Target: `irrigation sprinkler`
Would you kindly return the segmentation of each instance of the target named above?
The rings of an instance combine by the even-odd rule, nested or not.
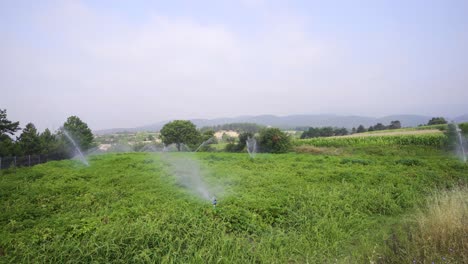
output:
[[[217,204],[217,200],[215,196],[213,196],[212,199],[213,208],[215,209]]]

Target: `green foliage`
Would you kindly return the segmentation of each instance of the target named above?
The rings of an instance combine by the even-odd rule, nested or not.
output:
[[[0,109],[0,139],[1,139],[8,134],[10,135],[14,135],[15,132],[21,129],[19,127],[19,122],[13,122],[7,119],[7,113],[6,109]]]
[[[169,145],[175,143],[179,152],[181,149],[181,145],[182,143],[194,148],[201,142],[201,137],[200,133],[196,128],[196,127],[191,121],[185,120],[176,120],[171,122],[164,125],[160,132],[160,136],[164,144]]]
[[[436,125],[441,124],[445,124],[449,123],[444,119],[446,118],[440,117],[434,117],[429,120],[428,125]]]
[[[402,159],[396,160],[395,164],[399,164],[407,166],[416,166],[423,165],[423,163],[418,159],[408,158],[404,158]]]
[[[253,161],[245,154],[217,153],[176,153],[199,160],[204,172],[203,177],[208,185],[221,186],[225,189],[218,196],[218,207],[213,209],[210,202],[194,197],[191,191],[178,184],[159,155],[146,153],[112,154],[89,157],[90,167],[84,167],[79,162],[70,160],[54,162],[14,171],[3,171],[0,187],[0,206],[3,210],[0,216],[0,261],[8,263],[217,263],[358,263],[378,262],[382,251],[389,260],[386,250],[395,228],[415,210],[425,204],[426,196],[439,188],[449,188],[457,183],[466,184],[468,179],[466,166],[432,148],[409,146],[378,146],[381,156],[371,153],[372,148],[356,149],[346,157],[289,153],[276,155],[260,154]],[[426,166],[394,166],[401,159],[420,159]]]
[[[466,136],[468,136],[468,122],[464,122],[466,123],[462,123],[458,124],[458,126],[462,131],[462,133]]]
[[[392,120],[388,128],[389,129],[400,129],[401,127],[401,122],[398,120],[394,120],[393,122]]]
[[[285,153],[289,151],[292,147],[290,138],[288,135],[277,128],[265,128],[260,131],[258,142],[260,146],[260,150],[263,152],[276,153]]]
[[[349,134],[349,133],[346,128],[321,127],[319,128],[310,127],[308,130],[303,133],[302,134],[300,138],[302,139],[319,137],[323,137],[340,136]]]
[[[374,145],[378,146],[399,145],[407,145],[426,146],[441,147],[445,145],[447,139],[445,135],[441,134],[428,134],[414,135],[410,134],[408,135],[388,135],[380,136],[354,137],[321,138],[297,140],[293,143],[297,146],[310,145],[320,147],[337,147],[360,146],[369,146]]]
[[[0,157],[8,156],[12,156],[18,154],[19,148],[15,143],[9,136],[16,134],[14,133],[21,129],[19,127],[19,122],[13,122],[7,119],[7,114],[6,109],[0,109]]]
[[[28,123],[24,129],[23,129],[22,133],[18,139],[18,143],[21,149],[23,155],[32,155],[37,154],[41,152],[41,144],[39,135],[36,128],[33,123]]]
[[[66,130],[75,141],[81,150],[85,151],[92,147],[93,147],[93,139],[94,137],[91,130],[86,123],[82,121],[79,117],[75,116],[71,116],[67,118],[67,119],[62,128]],[[63,139],[71,149],[72,148],[71,144],[68,139]]]
[[[363,125],[359,125],[356,132],[358,133],[362,133],[367,131]]]

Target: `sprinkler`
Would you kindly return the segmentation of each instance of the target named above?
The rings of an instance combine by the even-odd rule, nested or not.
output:
[[[217,200],[215,196],[213,196],[212,199],[213,208],[216,208],[217,202]]]

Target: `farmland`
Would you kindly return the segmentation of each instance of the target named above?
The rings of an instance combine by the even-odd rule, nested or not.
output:
[[[465,185],[468,180],[468,166],[436,147],[443,138],[425,136],[420,139],[409,137],[383,138],[364,143],[358,138],[344,138],[335,144],[309,139],[301,143],[339,148],[338,154],[323,153],[313,154],[293,153],[273,155],[259,153],[254,160],[242,153],[186,153],[168,154],[141,153],[109,154],[89,157],[90,166],[86,167],[75,160],[51,162],[33,167],[2,171],[0,189],[2,213],[0,235],[0,262],[71,262],[127,263],[133,262],[194,263],[287,263],[362,262],[378,261],[382,263],[436,261],[442,256],[452,263],[461,263],[466,244],[448,243],[437,251],[430,248],[423,252],[412,250],[402,233],[408,233],[414,225],[410,221],[418,210],[425,207],[427,199],[439,191]],[[199,163],[202,176],[207,185],[222,187],[217,193],[218,205],[215,210],[209,201],[201,198],[177,181],[165,161],[164,154],[194,160]]]

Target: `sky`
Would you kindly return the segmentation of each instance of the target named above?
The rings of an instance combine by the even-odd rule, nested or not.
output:
[[[394,114],[421,114],[453,117],[468,113],[468,0],[384,0],[336,1],[199,0],[149,1],[106,0],[14,1],[2,0],[0,4],[0,109],[7,109],[8,118],[24,125],[31,121],[40,129],[58,129],[68,116],[77,115],[94,130],[119,127],[135,127],[172,119],[211,118],[267,114],[279,115],[310,114],[364,115],[377,117]]]

